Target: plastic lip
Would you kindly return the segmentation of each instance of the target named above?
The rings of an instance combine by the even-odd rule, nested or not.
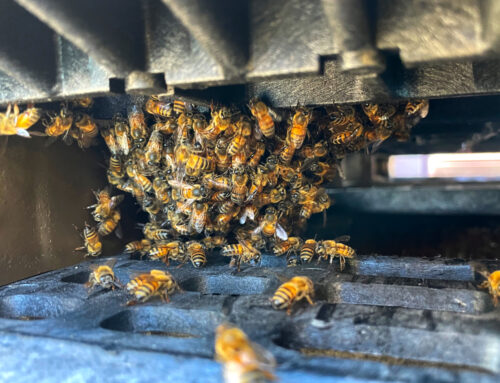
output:
[[[486,153],[443,153],[412,155],[393,155],[388,158],[388,175],[390,179],[428,179],[437,178],[454,179],[458,181],[485,181],[500,180],[500,152],[488,152]]]

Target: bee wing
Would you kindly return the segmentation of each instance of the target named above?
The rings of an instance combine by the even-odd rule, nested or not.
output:
[[[269,107],[268,108],[268,112],[270,116],[271,116],[273,120],[277,122],[281,122],[282,121],[282,117],[275,111]]]
[[[31,138],[30,134],[29,133],[26,129],[22,128],[16,128],[16,135],[27,138]]]
[[[113,268],[117,261],[117,259],[115,258],[113,258],[108,260],[103,264],[110,267],[111,268]]]
[[[276,366],[276,361],[272,353],[261,346],[259,344],[249,341],[249,343],[253,350],[257,358],[258,366],[262,369],[267,370]],[[254,362],[256,361],[252,361],[250,362]]]
[[[280,240],[286,241],[288,238],[288,236],[284,228],[278,223],[276,225],[276,234]]]
[[[261,222],[261,224],[255,228],[252,232],[253,234],[257,234],[261,233],[263,226],[263,222]]]
[[[128,137],[125,133],[121,135],[116,135],[116,140],[119,150],[120,151],[124,153],[122,154],[128,155],[129,151],[129,144]]]
[[[335,242],[348,242],[350,240],[350,236],[348,235],[344,235],[340,236],[334,239]]]
[[[122,227],[120,223],[119,222],[115,229],[115,231],[114,231],[117,238],[122,239],[123,239],[123,232]]]
[[[45,137],[48,135],[46,133],[38,131],[30,131],[30,135],[32,136],[36,136]]]

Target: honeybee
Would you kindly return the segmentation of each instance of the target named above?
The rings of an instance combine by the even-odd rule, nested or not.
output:
[[[126,285],[127,291],[134,296],[135,300],[127,302],[127,305],[132,305],[141,302],[145,302],[155,296],[159,296],[165,302],[169,302],[170,300],[169,296],[177,290],[181,290],[179,286],[170,273],[160,270],[151,270],[149,274],[140,274],[132,280]]]
[[[227,147],[229,143],[229,139],[227,137],[223,137],[218,139],[215,146],[214,152],[216,159],[216,165],[217,169],[220,173],[224,173],[231,165],[232,161],[231,157],[227,154]]]
[[[252,126],[250,121],[246,116],[242,116],[236,124],[236,132],[233,137],[227,149],[227,153],[232,156],[233,156],[240,152],[246,144],[248,139],[252,133]]]
[[[111,215],[113,211],[124,199],[124,195],[119,195],[111,197],[109,190],[105,189],[95,193],[94,193],[97,200],[97,204],[91,205],[86,208],[89,209],[93,209],[92,216],[96,222],[100,222]]]
[[[254,205],[247,205],[241,212],[239,219],[240,224],[243,225],[246,223],[247,219],[251,220],[253,222],[257,219],[258,213],[258,208]]]
[[[13,110],[11,109],[11,105],[9,104],[5,113],[0,113],[0,135],[17,135],[28,138],[31,136],[27,131],[28,129],[38,122],[41,116],[41,109],[37,108],[30,104],[23,113],[20,113],[18,105],[14,103]]]
[[[89,277],[89,281],[85,285],[89,290],[89,292],[95,288],[95,287],[100,286],[105,289],[110,289],[114,290],[116,287],[120,288],[122,287],[115,275],[113,271],[113,268],[116,262],[116,258],[108,261],[102,265],[91,265],[90,267],[92,271]]]
[[[162,175],[157,175],[159,176],[155,177],[152,183],[153,191],[154,189],[155,196],[158,202],[164,205],[171,201],[170,187],[169,189],[167,182],[166,184],[166,178]]]
[[[272,249],[275,255],[280,256],[284,254],[289,254],[293,252],[295,253],[300,251],[303,242],[301,238],[299,237],[290,237],[285,241],[279,242],[274,245]]]
[[[189,225],[197,233],[202,233],[207,223],[208,219],[208,207],[209,207],[207,203],[196,202],[194,203]]]
[[[312,209],[313,214],[314,213],[318,213],[322,212],[326,210],[330,207],[331,203],[330,197],[328,195],[325,190],[325,189],[321,188],[316,195]]]
[[[115,135],[114,131],[110,129],[101,129],[100,131],[103,138],[108,148],[113,156],[118,154],[119,152],[119,148]]]
[[[204,244],[196,241],[190,241],[186,243],[186,250],[190,260],[194,267],[199,268],[204,266],[207,262]]]
[[[328,113],[330,120],[329,125],[329,129],[341,127],[344,127],[355,122],[356,122],[356,112],[354,107],[346,105],[336,105],[334,110]]]
[[[296,276],[287,282],[281,285],[276,291],[270,300],[274,309],[287,309],[287,315],[291,314],[292,305],[296,302],[305,298],[310,305],[314,305],[313,301],[314,295],[314,284],[308,277],[302,276]]]
[[[163,134],[156,130],[152,132],[148,141],[145,148],[145,155],[149,166],[158,166],[160,162],[163,149]]]
[[[239,272],[241,263],[248,263],[252,261],[259,261],[261,253],[258,249],[255,248],[249,240],[242,238],[238,238],[239,244],[232,244],[224,246],[221,251],[221,255],[224,256],[232,257],[231,261],[230,266],[236,266]]]
[[[211,165],[210,161],[206,158],[195,154],[190,154],[185,167],[186,174],[193,177],[197,177],[203,172],[210,169]]]
[[[108,218],[105,219],[99,223],[98,227],[98,231],[99,235],[104,236],[106,236],[112,233],[117,227],[119,223],[121,216],[120,212],[117,210],[113,210]],[[118,233],[119,238],[122,235]]]
[[[407,116],[412,116],[416,115],[422,118],[425,118],[428,114],[429,108],[429,104],[428,100],[415,100],[413,101],[409,101],[405,107],[405,112]]]
[[[322,140],[314,144],[314,146],[308,145],[303,146],[299,152],[298,153],[299,156],[304,158],[307,159],[318,159],[324,157],[328,154],[328,149],[326,141]]]
[[[153,191],[153,185],[151,181],[145,176],[144,175],[139,173],[136,169],[133,169],[131,176],[135,184],[146,193],[149,193]]]
[[[389,119],[396,113],[396,109],[394,105],[387,104],[383,105],[371,104],[370,103],[362,105],[363,110],[371,122],[375,127],[382,128],[387,128]]]
[[[168,180],[168,183],[174,188],[179,190],[181,197],[193,201],[200,200],[207,197],[207,190],[203,185],[197,184],[193,184],[193,185],[182,182],[175,180]]]
[[[262,232],[263,236],[270,237],[275,236],[284,241],[288,239],[288,236],[286,232],[283,228],[278,222],[278,215],[276,209],[273,207],[267,207],[265,213],[265,215],[263,216],[259,225],[253,232],[256,234]]]
[[[232,169],[244,168],[246,164],[247,160],[248,157],[246,148],[244,148],[244,149],[237,153],[233,156],[231,158],[231,165]]]
[[[182,101],[179,100],[175,100],[173,103],[173,109],[176,114],[179,115],[183,113],[186,113],[186,103]]]
[[[280,184],[270,191],[269,195],[271,203],[276,204],[286,199],[287,193],[285,188],[283,184]]]
[[[147,238],[151,240],[158,241],[163,241],[168,240],[171,236],[170,230],[154,227],[147,230],[144,233]]]
[[[272,354],[258,345],[250,341],[244,332],[238,328],[227,324],[222,324],[216,329],[215,352],[217,361],[224,363],[224,381],[227,383],[239,383],[264,382],[276,379],[272,372],[276,363]]]
[[[230,191],[232,187],[231,180],[229,177],[224,176],[220,175],[216,175],[212,173],[208,173],[203,176],[203,184],[209,188],[221,191]]]
[[[263,135],[267,138],[272,138],[275,133],[275,124],[273,118],[274,112],[264,104],[264,102],[254,99],[252,99],[249,104],[249,108],[252,114],[256,119],[260,130]]]
[[[152,96],[145,104],[145,112],[158,116],[167,117],[171,117],[173,112],[173,107],[172,103],[165,102],[161,101],[156,97]]]
[[[53,116],[49,116],[49,120],[41,123],[46,127],[45,132],[46,135],[52,137],[56,137],[66,133],[66,137],[73,123],[73,114],[67,110],[67,108],[63,106],[60,111],[59,115]]]
[[[288,129],[287,133],[286,142],[288,146],[291,146],[295,149],[300,149],[308,132],[307,128],[311,118],[311,114],[309,110],[301,106],[295,113],[292,119],[292,122]]]
[[[494,305],[497,306],[498,304],[498,299],[500,296],[500,269],[492,273],[482,272],[480,273],[487,279],[478,286],[481,288],[488,288],[490,295],[492,296]]]
[[[249,179],[248,175],[245,171],[240,168],[233,173],[232,178],[231,201],[238,205],[242,205],[246,199],[248,190],[247,184]]]
[[[129,254],[138,253],[142,256],[146,255],[149,251],[151,247],[152,243],[149,239],[143,239],[139,241],[134,241],[129,243],[125,246],[124,253]]]
[[[173,241],[166,243],[159,243],[152,245],[148,252],[149,257],[154,260],[159,259],[169,265],[169,260],[172,259],[176,260],[180,260],[180,258],[184,253],[184,248],[181,242],[177,241]]]
[[[310,263],[316,253],[317,243],[318,242],[314,239],[307,239],[302,246],[300,250],[300,258],[303,263]]]
[[[86,109],[90,108],[93,104],[93,99],[90,97],[83,97],[73,100],[72,102],[75,107],[85,108]]]
[[[279,155],[279,159],[281,163],[286,165],[290,164],[291,161],[295,152],[295,147],[292,145],[286,144],[283,148]]]
[[[327,240],[319,241],[316,247],[316,252],[320,258],[326,260],[329,258],[330,265],[332,263],[334,258],[338,256],[340,260],[340,270],[343,271],[345,267],[345,258],[353,258],[355,254],[355,250],[348,246],[339,242],[345,242],[349,241],[350,237],[348,236],[342,236],[332,240]]]
[[[229,108],[224,107],[217,110],[214,109],[213,104],[211,108],[212,121],[207,127],[201,134],[205,139],[209,141],[214,140],[218,137],[218,135],[228,129],[231,124],[231,120],[232,114]]]
[[[330,140],[333,145],[346,145],[348,146],[353,144],[357,139],[361,137],[364,131],[364,128],[362,124],[356,121],[340,128],[337,128],[334,132],[333,130],[331,135]]]
[[[203,244],[207,250],[212,250],[216,248],[220,248],[227,244],[227,239],[223,236],[207,236],[202,240]]]
[[[100,240],[99,235],[95,227],[92,227],[85,223],[85,228],[84,228],[82,237],[84,240],[84,246],[76,248],[75,251],[86,250],[87,252],[86,256],[96,257],[100,255],[102,251],[102,244]]]
[[[147,126],[145,122],[145,118],[143,112],[135,105],[130,108],[128,115],[129,124],[130,128],[130,134],[133,141],[136,146],[142,147],[147,139]]]
[[[256,168],[265,152],[265,144],[262,142],[257,142],[255,146],[255,150],[253,154],[248,158],[247,164],[248,168]]]
[[[75,126],[79,129],[79,136],[78,143],[81,148],[86,148],[90,147],[93,142],[94,138],[99,134],[99,130],[96,124],[89,115],[85,114],[79,114],[75,122]]]

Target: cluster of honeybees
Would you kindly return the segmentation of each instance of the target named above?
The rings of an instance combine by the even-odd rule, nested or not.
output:
[[[127,253],[137,252],[157,260],[185,262],[189,259],[196,268],[206,264],[208,251],[221,247],[221,254],[230,257],[232,266],[258,261],[262,250],[274,248],[277,255],[302,252],[301,260],[310,261],[316,253],[321,259],[332,259],[336,255],[350,257],[355,251],[338,241],[321,241],[305,248],[299,238],[288,236],[298,232],[312,214],[324,212],[332,202],[321,184],[332,180],[338,172],[340,159],[348,152],[367,148],[386,139],[392,134],[404,140],[414,124],[427,115],[428,101],[407,102],[399,105],[334,106],[323,111],[297,107],[287,118],[273,111],[263,101],[253,100],[249,103],[250,116],[235,108],[211,106],[210,119],[194,107],[178,101],[172,103],[151,97],[143,109],[137,106],[130,108],[127,118],[117,115],[107,127],[101,128],[101,133],[110,151],[108,179],[116,188],[132,194],[150,218],[143,228],[144,239],[126,245]]]
[[[83,98],[72,102],[75,111],[71,111],[67,103],[63,103],[59,113],[45,113],[46,115],[42,122],[45,128],[45,132],[32,131],[27,130],[37,123],[44,113],[42,109],[34,107],[31,103],[21,114],[17,104],[9,105],[5,113],[0,113],[0,135],[18,135],[29,139],[31,135],[40,136],[46,136],[50,137],[49,143],[61,136],[64,142],[70,145],[74,139],[77,142],[80,148],[88,148],[94,143],[94,139],[98,136],[99,130],[95,122],[84,110],[92,105],[92,98]]]

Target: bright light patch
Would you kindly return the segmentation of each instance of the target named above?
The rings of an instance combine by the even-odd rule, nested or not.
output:
[[[460,180],[481,181],[500,180],[500,152],[492,153],[442,153],[423,155],[394,155],[389,157],[388,164],[388,174],[391,179],[441,178],[451,178]]]

